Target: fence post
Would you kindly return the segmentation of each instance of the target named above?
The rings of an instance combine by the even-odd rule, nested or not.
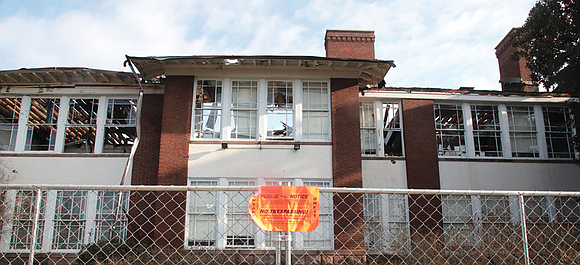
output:
[[[522,233],[523,252],[524,256],[525,265],[529,265],[530,264],[529,255],[528,243],[527,234],[526,219],[524,198],[522,194],[521,194],[517,197],[519,198],[520,210],[520,217]]]
[[[38,188],[36,190],[37,193],[35,207],[35,215],[32,230],[33,228],[32,235],[32,239],[30,253],[28,264],[33,265],[34,263],[34,259],[38,234],[38,225],[40,217],[41,210],[42,194],[42,190]]]

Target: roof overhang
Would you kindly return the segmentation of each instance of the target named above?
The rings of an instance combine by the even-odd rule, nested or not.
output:
[[[0,86],[23,86],[38,85],[61,86],[72,86],[78,84],[91,84],[114,85],[133,85],[137,84],[133,74],[126,72],[121,72],[83,68],[23,68],[18,70],[12,70],[0,71]]]
[[[393,61],[318,57],[314,56],[235,56],[182,56],[160,57],[139,57],[125,56],[135,66],[145,79],[149,80],[164,75],[202,75],[212,72],[221,71],[225,75],[231,73],[251,73],[255,75],[263,72],[267,72],[273,75],[291,72],[300,72],[323,75],[334,78],[359,78],[359,85],[374,85],[379,83],[384,77],[391,67],[395,67]]]

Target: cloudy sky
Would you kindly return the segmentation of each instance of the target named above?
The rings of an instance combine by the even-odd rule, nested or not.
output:
[[[478,89],[499,90],[499,72],[494,48],[510,29],[522,25],[536,0],[343,0],[278,1],[274,0],[166,0],[162,1],[148,0],[0,0],[0,70],[41,67],[87,67],[99,69],[129,71],[123,67],[124,55],[139,56],[196,55],[301,55],[325,56],[323,37],[327,29],[375,30],[376,59],[395,60],[396,67],[386,75],[387,86],[457,88],[461,86],[472,86]]]

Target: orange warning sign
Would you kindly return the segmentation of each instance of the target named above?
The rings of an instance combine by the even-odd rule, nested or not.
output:
[[[260,186],[260,192],[251,198],[249,205],[250,214],[259,227],[265,230],[272,231],[289,231],[312,232],[318,227],[319,221],[319,187],[293,186]]]

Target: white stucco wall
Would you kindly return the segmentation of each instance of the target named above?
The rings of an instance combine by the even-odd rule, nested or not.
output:
[[[404,160],[362,160],[363,188],[385,188],[394,189],[398,188],[403,189],[407,188],[406,173],[406,166]]]
[[[78,185],[119,185],[121,180],[128,157],[3,157],[1,161],[5,166],[11,178],[10,183],[17,184],[55,184]],[[130,174],[124,183],[131,184]]]
[[[580,191],[580,167],[570,163],[541,163],[519,162],[483,162],[479,161],[475,162],[463,161],[439,161],[440,173],[441,189],[469,189],[514,190],[527,190]]]
[[[332,151],[331,146],[323,145],[302,145],[299,151],[295,151],[292,145],[264,145],[261,150],[259,145],[249,145],[229,144],[228,149],[222,149],[220,144],[197,144],[190,144],[188,176],[191,178],[210,177],[229,177],[273,179],[280,178],[332,179]]]

